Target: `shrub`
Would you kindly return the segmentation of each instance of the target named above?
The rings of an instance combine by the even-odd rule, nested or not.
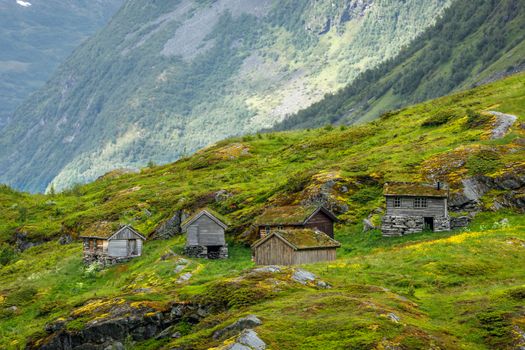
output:
[[[477,318],[480,323],[481,327],[487,332],[487,338],[502,338],[507,336],[510,331],[509,326],[510,328],[509,322],[505,316],[502,312],[496,311],[491,310],[477,315]],[[489,342],[494,343],[493,340]]]
[[[26,304],[32,301],[34,297],[38,291],[35,287],[29,286],[24,286],[8,295],[5,301],[5,304],[11,306],[18,306]]]
[[[89,265],[90,266],[85,267],[83,273],[84,277],[88,278],[92,278],[96,277],[97,273],[102,269],[102,265],[98,262],[95,262]]]
[[[13,261],[17,256],[15,249],[9,245],[1,242],[0,247],[0,266],[5,265],[7,265]]]
[[[525,287],[519,287],[509,290],[506,294],[512,299],[513,299],[517,301],[525,301]]]
[[[470,157],[467,161],[466,166],[470,175],[481,175],[488,174],[495,171],[500,168],[502,164],[500,160],[500,155],[496,151],[490,150],[485,150],[480,152]]]
[[[354,193],[350,198],[351,200],[361,204],[367,204],[367,203],[380,197],[382,192],[382,189],[378,187],[365,187]]]
[[[434,127],[443,125],[447,123],[453,118],[455,117],[455,113],[446,111],[442,111],[435,114],[424,121],[421,125],[423,127]]]
[[[488,124],[492,121],[492,117],[487,115],[484,115],[475,111],[471,109],[467,109],[467,120],[465,124],[465,128],[468,129],[473,129],[480,128]]]

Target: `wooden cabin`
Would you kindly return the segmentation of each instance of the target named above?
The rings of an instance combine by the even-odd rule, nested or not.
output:
[[[336,249],[340,247],[340,243],[336,241],[323,232],[317,230],[300,228],[300,229],[279,230],[273,231],[269,234],[255,242],[252,246],[254,260],[257,265],[295,265],[313,263],[323,261],[331,261],[336,259]]]
[[[183,223],[182,228],[187,235],[187,239],[185,249],[185,254],[192,257],[213,259],[228,258],[228,250],[225,238],[225,231],[227,227],[224,219],[220,218],[219,214],[215,213],[208,209],[205,209],[198,212]]]
[[[449,190],[447,185],[440,183],[433,184],[400,182],[386,183],[384,189],[384,193],[386,205],[386,214],[382,220],[382,231],[384,236],[398,236],[420,232],[427,230],[437,232],[450,230],[450,220],[448,212],[448,204]]]
[[[92,226],[83,234],[80,237],[83,241],[84,263],[89,264],[97,262],[107,265],[127,260],[131,258],[137,257],[142,255],[143,242],[147,239],[131,226],[127,225],[118,227],[114,224],[105,222],[101,222]]]
[[[286,206],[282,207],[275,207],[269,208],[260,216],[256,219],[255,223],[260,238],[264,237],[275,231],[305,228],[316,230],[326,233],[329,237],[334,238],[334,223],[337,219],[336,216],[327,209],[321,206]]]

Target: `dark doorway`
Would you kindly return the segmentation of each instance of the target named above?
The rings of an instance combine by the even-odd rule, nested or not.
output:
[[[424,227],[425,231],[434,231],[434,218],[432,217],[425,217],[424,220]]]
[[[207,246],[207,255],[208,259],[219,259],[220,257],[220,252],[221,246]]]

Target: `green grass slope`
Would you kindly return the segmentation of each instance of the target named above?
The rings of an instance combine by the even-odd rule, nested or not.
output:
[[[525,68],[525,5],[522,1],[510,0],[487,1],[477,0],[455,2],[445,12],[436,24],[416,39],[397,56],[381,65],[362,74],[354,82],[335,94],[326,96],[324,100],[290,117],[273,129],[281,130],[321,126],[334,123],[345,124],[372,120],[384,112],[448,94],[452,92],[467,89],[480,83],[492,81]]]
[[[434,21],[451,0],[375,1],[327,0],[318,1],[230,0],[206,1],[183,0],[158,2],[146,0],[129,0],[105,28],[74,52],[44,88],[21,106],[10,125],[0,136],[0,181],[22,190],[44,191],[51,181],[58,188],[66,188],[77,182],[88,182],[117,167],[141,168],[150,160],[160,163],[170,162],[226,137],[248,133],[272,126],[287,115],[307,106],[344,86],[361,72],[393,56]]]
[[[525,224],[522,207],[507,204],[509,191],[491,191],[483,198],[482,211],[467,230],[436,234],[428,233],[393,239],[380,238],[380,232],[362,233],[360,220],[382,205],[381,184],[391,180],[424,180],[432,176],[450,182],[454,193],[462,190],[461,180],[475,175],[495,179],[524,173],[525,73],[495,83],[388,114],[374,122],[358,126],[254,135],[226,140],[173,164],[145,169],[136,174],[110,173],[97,181],[59,194],[33,195],[16,192],[6,187],[0,188],[0,348],[23,348],[30,337],[34,343],[45,337],[44,325],[63,318],[69,331],[81,330],[88,323],[110,317],[110,309],[127,303],[132,307],[147,306],[155,310],[165,310],[172,301],[219,305],[198,324],[180,323],[180,339],[129,341],[128,346],[139,349],[173,348],[200,349],[223,346],[222,340],[213,340],[212,332],[251,312],[259,315],[264,323],[256,330],[272,349],[385,349],[395,347],[402,349],[511,349],[523,342],[518,333],[525,328],[523,293],[525,286]],[[322,197],[338,212],[340,220],[335,237],[343,243],[338,261],[305,266],[333,287],[329,289],[300,285],[290,279],[290,269],[271,275],[253,275],[245,270],[252,267],[249,249],[238,242],[250,239],[242,233],[267,205],[299,203]],[[75,237],[95,221],[130,223],[148,235],[177,209],[189,211],[207,205],[230,219],[231,260],[223,261],[190,260],[182,272],[173,272],[180,258],[166,254],[171,250],[180,254],[184,241],[181,236],[168,241],[147,241],[143,257],[102,271],[81,267],[81,244],[59,245],[57,238],[66,234]],[[490,140],[494,119],[486,112],[495,110],[516,115],[518,120],[503,139]],[[21,234],[30,242],[48,242],[19,253],[12,248]],[[180,274],[192,271],[192,279],[179,284]],[[517,197],[523,196],[523,188],[512,192]]]

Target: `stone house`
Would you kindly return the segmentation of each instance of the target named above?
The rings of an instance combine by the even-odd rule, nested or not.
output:
[[[205,209],[198,212],[194,215],[188,218],[182,225],[183,232],[187,233],[187,238],[186,245],[184,250],[185,254],[191,257],[213,259],[228,258],[228,249],[225,237],[225,233],[227,226],[219,214],[213,212],[209,209]]]
[[[382,220],[382,230],[383,236],[400,236],[413,233],[421,232],[427,230],[436,232],[447,231],[451,229],[448,207],[449,190],[447,186],[441,183],[432,184],[420,183],[397,182],[385,183],[384,190],[384,194],[386,202],[386,213]]]
[[[334,239],[334,223],[337,219],[336,216],[327,209],[321,206],[284,206],[282,207],[275,207],[269,208],[261,215],[256,219],[255,224],[259,237],[264,237],[275,231],[289,230],[293,229],[306,228],[322,231],[330,237]]]
[[[83,241],[83,246],[84,264],[90,264],[94,262],[98,262],[105,266],[121,262],[127,261],[132,258],[137,257],[142,255],[143,242],[147,239],[130,225],[120,226],[106,222],[100,222],[93,225],[80,236]]]
[[[296,229],[278,230],[274,231],[255,242],[252,246],[253,256],[254,262],[259,265],[293,265],[313,263],[323,261],[331,261],[336,259],[336,249],[340,247],[340,243],[331,238],[326,234],[318,230],[300,228]]]

